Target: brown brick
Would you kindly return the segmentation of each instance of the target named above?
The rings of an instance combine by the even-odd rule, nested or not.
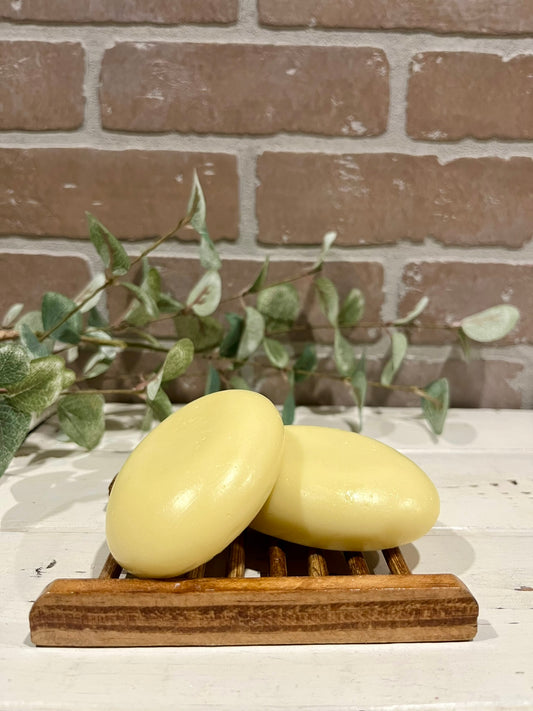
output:
[[[491,0],[409,0],[373,0],[369,3],[358,0],[294,0],[258,0],[260,22],[264,25],[281,27],[287,26],[330,28],[425,30],[438,33],[509,34],[524,34],[533,32],[533,0],[508,0],[505,4],[495,3]]]
[[[452,407],[517,408],[522,407],[522,396],[518,385],[513,383],[520,375],[524,369],[521,363],[494,359],[474,359],[467,363],[463,360],[453,359],[437,362],[427,362],[418,358],[408,357],[402,366],[395,380],[395,384],[424,386],[441,377],[448,378],[450,385],[450,403]],[[391,392],[375,388],[372,397],[372,404],[390,406],[419,406],[420,399],[415,395],[398,391]]]
[[[364,293],[367,305],[365,310],[364,321],[373,323],[379,321],[384,298],[383,289],[383,266],[376,262],[327,262],[324,266],[322,273],[336,284],[342,301],[351,289],[357,287]],[[319,343],[331,343],[333,334],[313,292],[311,277],[307,276],[294,282],[299,292],[303,313],[295,325],[295,330],[291,335],[291,340],[300,341],[312,339]],[[239,299],[230,300],[239,294],[241,290],[252,283],[261,269],[262,262],[251,260],[223,260],[222,273],[222,304],[216,315],[227,328],[223,314],[232,311],[243,313]],[[178,300],[185,302],[189,291],[200,277],[203,271],[198,259],[185,259],[160,257],[156,254],[150,262],[159,268],[163,279],[164,288],[173,294]],[[313,262],[292,261],[271,261],[266,285],[302,274]],[[110,295],[110,313],[113,321],[125,312],[131,295],[124,290],[113,290]],[[375,340],[380,335],[373,329],[356,328],[345,333],[349,337],[364,342]],[[153,329],[158,336],[174,337],[175,333],[172,322],[164,321]],[[245,299],[252,306],[255,302],[254,296]]]
[[[80,292],[90,279],[90,274],[87,262],[83,258],[67,256],[54,256],[39,254],[23,254],[2,252],[0,256],[0,318],[13,303],[23,303],[25,307],[24,312],[40,308],[43,294],[47,291],[57,291],[71,297]]]
[[[407,356],[395,380],[395,384],[410,386],[414,385],[422,387],[441,377],[448,378],[450,385],[450,403],[454,407],[520,408],[522,404],[522,395],[517,383],[524,370],[523,365],[517,362],[492,359],[472,361],[468,363],[458,359],[431,361]],[[296,400],[299,405],[342,406],[354,406],[355,402],[350,387],[338,379],[326,376],[336,373],[332,358],[320,359],[317,372],[323,374],[311,377],[295,386]],[[367,393],[367,406],[411,407],[420,410],[420,398],[414,393],[369,386]],[[265,376],[261,381],[261,391],[277,403],[283,402],[287,392],[287,381],[278,373],[265,371]],[[367,360],[367,375],[369,380],[378,382],[384,360],[370,356]],[[197,386],[205,386],[205,372],[195,378]]]
[[[455,140],[467,137],[482,139],[498,138],[503,139],[533,139],[533,55],[520,55],[506,61],[499,55],[464,52],[429,52],[416,55],[411,63],[407,102],[407,132],[412,138],[427,140]]]
[[[0,63],[1,71],[0,94],[0,130],[65,130],[78,128],[83,124],[85,99],[83,93],[83,87],[85,67],[84,51],[80,43],[53,43],[26,41],[2,41],[0,45]]]
[[[451,324],[459,322],[464,317],[501,303],[511,303],[521,311],[520,321],[513,331],[503,342],[508,343],[518,343],[533,342],[533,310],[532,305],[533,283],[533,265],[517,264],[454,262],[410,262],[404,269],[403,280],[405,291],[399,305],[399,315],[406,314],[423,295],[428,296],[430,303],[419,319],[422,324],[446,323]],[[455,340],[455,335],[450,336],[445,332],[428,329],[422,329],[412,335],[413,342],[424,343],[441,343]]]
[[[387,125],[388,103],[388,63],[383,51],[373,48],[282,46],[222,44],[121,43],[106,52],[103,61],[100,96],[103,127],[107,129],[152,132],[167,131],[232,134],[274,134],[280,132],[303,132],[315,134],[346,136],[371,136],[383,133]]]
[[[237,237],[239,216],[238,199],[238,180],[235,157],[229,154],[185,153],[173,151],[140,151],[136,150],[110,151],[79,148],[44,149],[0,149],[0,234],[39,236],[88,237],[85,211],[91,212],[120,238],[134,239],[151,237],[168,232],[185,213],[194,169],[198,172],[206,197],[208,215],[207,221],[214,239]],[[180,235],[182,239],[194,239],[196,233],[185,229]]]
[[[531,239],[533,218],[533,159],[517,157],[504,160],[497,158],[462,158],[442,165],[435,156],[412,156],[400,154],[354,154],[348,155],[280,153],[266,152],[258,158],[257,216],[259,224],[259,241],[266,244],[318,244],[327,230],[337,230],[339,245],[382,244],[408,240],[419,242],[430,236],[446,245],[500,245],[519,247]]]
[[[192,3],[188,0],[129,0],[126,4],[120,0],[67,0],[20,0],[16,2],[9,0],[0,0],[0,19],[23,21],[83,23],[142,23],[165,24],[203,23],[227,24],[236,22],[238,17],[238,0],[196,0]]]

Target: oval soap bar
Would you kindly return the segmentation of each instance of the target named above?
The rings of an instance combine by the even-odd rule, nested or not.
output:
[[[109,548],[115,559],[128,571],[140,577],[170,577],[182,574],[211,559],[244,530],[266,501],[278,474],[284,431],[280,416],[274,405],[262,395],[245,390],[230,390],[207,395],[188,404],[167,418],[145,437],[130,455],[117,476],[110,495],[106,516],[106,535]]]
[[[267,501],[251,525],[256,530],[294,543],[326,549],[362,551],[389,548],[410,542],[420,537],[433,526],[439,513],[439,496],[432,482],[419,467],[406,457],[385,444],[355,433],[320,427],[295,425],[285,427],[284,451],[278,479]]]

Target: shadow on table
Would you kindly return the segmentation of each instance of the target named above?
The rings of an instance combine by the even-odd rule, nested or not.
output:
[[[72,518],[61,516],[74,506],[92,501],[102,501],[102,509],[105,504],[108,485],[121,466],[126,456],[124,453],[100,452],[96,450],[89,453],[81,450],[75,454],[70,448],[38,451],[28,464],[27,477],[22,473],[11,476],[7,475],[5,480],[16,503],[1,517],[1,526],[4,531],[30,527],[52,518],[62,518],[61,525],[69,527],[73,524]],[[43,471],[38,474],[30,470],[37,464]]]

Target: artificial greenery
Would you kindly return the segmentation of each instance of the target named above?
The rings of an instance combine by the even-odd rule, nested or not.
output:
[[[209,359],[205,393],[231,387],[253,389],[267,369],[274,369],[285,377],[286,395],[281,414],[285,423],[293,422],[295,407],[295,385],[311,377],[332,377],[344,382],[361,414],[369,388],[404,389],[420,398],[422,413],[434,432],[442,433],[449,402],[449,385],[445,377],[425,385],[394,385],[394,381],[408,348],[408,336],[429,301],[424,296],[410,313],[391,322],[378,324],[390,334],[390,349],[378,383],[367,379],[365,353],[345,334],[361,322],[365,308],[364,294],[355,286],[341,302],[335,284],[322,274],[322,267],[336,235],[328,232],[316,261],[300,274],[271,284],[268,258],[248,287],[235,296],[242,308],[221,315],[221,260],[206,228],[206,204],[200,184],[195,174],[186,216],[169,232],[132,259],[121,244],[94,216],[87,214],[90,238],[104,266],[75,300],[53,291],[43,294],[40,310],[24,312],[23,304],[14,304],[5,314],[0,331],[0,474],[4,472],[29,430],[34,416],[56,405],[61,430],[77,444],[90,450],[98,444],[105,430],[104,395],[132,395],[147,404],[143,426],[149,428],[152,419],[163,420],[173,410],[165,388],[171,381],[184,376],[195,358]],[[184,298],[163,292],[160,272],[148,260],[148,254],[186,225],[199,233],[199,258],[204,274]],[[315,295],[333,333],[332,351],[334,371],[319,371],[316,344],[294,342],[292,328],[303,307],[294,282],[303,277],[312,278]],[[443,327],[454,332],[466,353],[471,340],[484,343],[503,338],[515,325],[520,315],[514,306],[502,304]],[[150,373],[134,373],[137,381],[133,389],[109,391],[91,387],[91,380],[105,372],[121,352],[131,349],[147,349],[160,355],[160,364]],[[101,305],[105,290],[116,286],[128,292],[129,304],[120,322],[111,324]],[[162,319],[173,319],[178,337],[172,344],[154,337],[149,326]],[[128,277],[139,263],[142,267],[140,283],[134,284]]]

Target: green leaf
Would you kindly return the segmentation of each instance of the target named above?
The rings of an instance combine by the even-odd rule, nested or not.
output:
[[[106,371],[112,364],[116,357],[126,346],[117,345],[112,338],[107,332],[98,330],[91,331],[91,336],[99,339],[103,341],[114,341],[108,345],[100,345],[97,350],[85,363],[83,369],[84,376],[88,378],[94,378]]]
[[[140,339],[154,346],[159,349],[163,347],[161,343],[157,338],[147,331],[143,330],[139,328],[132,328],[131,331]],[[126,343],[123,344],[122,349],[127,347]]]
[[[14,409],[5,401],[0,400],[0,476],[4,473],[28,433],[31,420],[31,415]]]
[[[407,351],[408,343],[406,336],[400,332],[393,332],[391,336],[391,355],[383,369],[380,380],[381,384],[386,386],[391,384],[395,376],[399,369]]]
[[[114,339],[105,331],[95,330],[91,332],[91,336],[100,340],[103,342],[99,347],[100,350],[105,357],[111,358],[115,358],[117,354],[126,348],[126,343],[116,339]],[[104,342],[109,341],[109,346]]]
[[[355,326],[363,316],[365,307],[365,298],[362,292],[356,288],[352,288],[343,303],[338,316],[338,325],[341,327],[346,327]]]
[[[153,422],[154,414],[152,410],[149,406],[145,411],[140,427],[141,431],[147,432],[151,429]]]
[[[147,260],[145,260],[144,266],[144,275],[140,286],[141,290],[149,294],[157,302],[161,292],[161,276],[157,268],[153,267],[149,267]]]
[[[28,414],[39,413],[54,403],[60,395],[63,385],[64,362],[59,356],[48,356],[31,361],[29,373],[24,379],[9,387],[6,397],[14,408]]]
[[[428,296],[423,296],[411,311],[404,317],[395,320],[393,323],[398,326],[408,324],[415,320],[425,309],[429,302]]]
[[[243,331],[236,356],[238,360],[244,360],[254,353],[262,342],[264,336],[265,324],[263,317],[259,311],[252,307],[247,306],[245,309],[245,323]]]
[[[92,214],[86,213],[88,222],[90,239],[99,255],[105,267],[110,269],[113,275],[118,276],[124,275],[129,271],[130,265],[130,260],[124,248],[117,238],[108,231]]]
[[[218,392],[221,387],[221,383],[220,376],[217,370],[210,363],[207,376],[205,389],[204,394],[207,395],[211,393]]]
[[[80,341],[82,326],[82,316],[79,310],[69,316],[77,307],[73,301],[64,295],[54,292],[46,292],[42,298],[41,311],[43,328],[46,332],[51,331],[50,336],[55,339],[65,343],[76,344]],[[66,318],[62,324],[61,322]]]
[[[233,389],[249,390],[253,389],[249,385],[244,378],[238,375],[235,375],[230,378],[230,383]]]
[[[230,324],[230,326],[224,337],[220,346],[220,356],[226,358],[232,358],[236,355],[241,337],[244,327],[244,319],[239,315],[231,312],[224,315]]]
[[[464,332],[460,327],[457,333],[459,342],[464,356],[466,361],[468,362],[470,358],[470,342],[468,338]]]
[[[520,316],[520,312],[516,307],[506,304],[501,304],[478,313],[469,316],[462,320],[461,325],[462,330],[470,339],[480,342],[490,342],[498,340],[506,336],[514,328],[518,321]]]
[[[364,354],[363,355],[358,362],[354,373],[351,378],[351,385],[354,398],[358,408],[359,414],[360,429],[362,428],[363,414],[363,409],[365,404],[367,391],[366,362],[366,358]]]
[[[352,344],[344,338],[339,329],[335,329],[334,340],[334,358],[337,370],[342,377],[351,377],[355,370],[356,366],[356,357],[354,348]]]
[[[67,390],[70,386],[74,384],[76,380],[76,374],[72,369],[65,368],[62,374],[62,390]]]
[[[322,249],[317,260],[312,268],[311,273],[317,272],[321,270],[323,263],[329,251],[337,236],[337,232],[331,231],[324,235],[322,245]]]
[[[83,371],[85,378],[90,379],[97,377],[107,371],[113,363],[113,359],[107,358],[100,352],[94,354],[85,365]]]
[[[153,400],[148,400],[148,404],[156,418],[160,421],[162,421],[167,417],[172,414],[172,405],[167,395],[161,387],[157,392]]]
[[[421,404],[424,417],[430,425],[435,434],[439,435],[442,433],[449,405],[449,384],[447,378],[442,378],[432,382],[423,389],[433,400],[429,400],[425,398],[421,398]]]
[[[162,371],[156,375],[150,381],[147,385],[146,390],[146,396],[148,401],[153,401],[156,397],[160,389],[162,380]]]
[[[68,395],[61,399],[58,404],[58,416],[61,429],[71,440],[80,446],[90,450],[97,446],[103,436],[105,429],[104,406],[104,397],[99,394],[86,394],[79,393]]]
[[[268,287],[258,293],[256,305],[259,312],[265,317],[276,322],[286,324],[292,324],[297,317],[300,309],[300,302],[299,295],[295,287],[291,284],[281,284]]]
[[[336,326],[339,313],[339,298],[337,290],[332,281],[326,277],[315,277],[314,284],[319,300],[320,305],[329,322],[332,326]]]
[[[130,282],[123,281],[119,285],[127,289],[134,294],[138,301],[143,306],[148,317],[155,318],[159,315],[159,311],[156,300],[152,296],[147,289],[144,289]],[[126,317],[131,323],[131,314],[134,310],[134,306],[128,313]],[[133,325],[145,325],[136,323]]]
[[[177,314],[174,320],[177,339],[187,337],[193,342],[195,352],[199,353],[210,350],[220,344],[223,338],[223,327],[217,320],[210,316],[202,318],[190,313]]]
[[[204,317],[212,314],[217,308],[220,302],[221,294],[221,279],[217,270],[208,270],[200,279],[190,292],[187,298],[187,306],[191,308],[196,315]]]
[[[295,382],[300,382],[306,379],[316,368],[318,363],[316,353],[316,348],[314,344],[307,344],[301,353],[295,361],[293,366],[294,378]]]
[[[293,424],[295,416],[295,402],[294,389],[291,383],[291,386],[283,404],[282,411],[282,421],[284,425],[289,425]]]
[[[269,257],[267,256],[264,262],[258,275],[252,284],[247,291],[247,293],[256,293],[262,289],[267,277],[269,266]]]
[[[289,361],[289,354],[284,345],[275,339],[265,338],[263,342],[263,346],[266,354],[269,361],[274,367],[282,369],[286,367]]]
[[[15,303],[9,307],[4,316],[2,320],[2,327],[7,328],[11,326],[16,320],[22,311],[24,307],[24,303]]]
[[[81,292],[76,296],[74,300],[76,304],[83,304],[80,309],[80,313],[85,313],[96,307],[102,296],[102,288],[106,281],[106,275],[102,272],[98,272]],[[91,296],[96,291],[98,292],[92,296]],[[82,303],[87,299],[86,303]]]
[[[165,293],[161,293],[157,301],[157,305],[161,313],[170,314],[176,314],[180,312],[184,309],[184,305],[173,297],[171,294]]]
[[[189,224],[197,231],[201,238],[199,252],[200,262],[204,269],[211,271],[218,271],[221,267],[221,261],[215,246],[208,233],[206,221],[206,203],[202,188],[196,172],[194,170],[193,181],[193,185],[187,209],[189,220]],[[196,312],[200,315],[209,315],[206,313],[202,313]]]
[[[51,341],[48,339],[44,342],[41,343],[29,326],[24,322],[19,328],[19,334],[20,340],[32,358],[37,358],[44,357],[50,354],[51,350],[50,345]]]
[[[97,307],[94,307],[90,309],[88,317],[88,325],[93,328],[100,328],[98,329],[107,328],[109,325],[107,319],[103,316]]]
[[[205,231],[201,236],[200,246],[199,250],[200,262],[204,269],[209,270],[219,270],[222,265],[219,255],[213,242]]]
[[[185,373],[189,366],[192,362],[194,357],[194,346],[192,341],[188,338],[183,338],[176,342],[167,355],[163,364],[162,377],[163,381],[171,380],[180,376]]]
[[[3,387],[13,384],[21,380],[28,375],[30,367],[30,359],[28,353],[25,348],[18,344],[8,344],[0,349],[0,385]]]
[[[161,276],[158,270],[154,267],[150,267],[148,261],[145,256],[142,262],[142,279],[139,288],[141,294],[144,294],[144,300],[137,299],[132,305],[124,318],[126,322],[139,327],[144,326],[159,315],[159,303],[161,296]]]
[[[27,312],[21,316],[18,320],[15,325],[15,329],[18,330],[25,324],[35,333],[42,332],[43,330],[43,324],[42,320],[41,311],[34,310]]]
[[[79,358],[79,350],[78,346],[72,346],[65,351],[65,362],[70,364],[71,363],[75,361]]]
[[[193,172],[193,184],[187,208],[187,214],[189,218],[189,224],[201,235],[207,235],[206,216],[206,203],[204,195],[196,170]]]

